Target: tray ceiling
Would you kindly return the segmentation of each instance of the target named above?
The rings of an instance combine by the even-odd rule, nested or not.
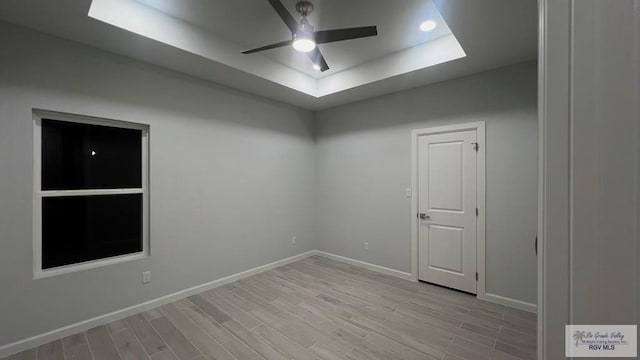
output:
[[[289,47],[271,50],[258,54],[244,56],[265,57],[316,78],[322,78],[382,57],[418,46],[452,33],[431,1],[417,0],[386,1],[356,0],[342,1],[334,0],[313,0],[315,10],[309,17],[309,21],[317,30],[376,25],[379,34],[375,37],[326,44],[319,46],[332,69],[326,72],[315,71],[306,55],[298,52]],[[268,44],[290,39],[292,35],[266,0],[190,0],[135,0],[141,3],[187,23],[203,29],[245,49],[254,48]],[[419,24],[426,19],[434,20],[438,26],[430,32],[420,31]],[[300,16],[295,11],[296,0],[281,1],[298,21]]]
[[[457,0],[314,0],[316,10],[310,17],[311,24],[320,29],[376,25],[380,36],[337,43],[319,45],[331,69],[323,74],[314,70],[306,57],[289,48],[249,55],[240,54],[242,50],[287,39],[290,33],[266,0],[3,0],[0,4],[0,20],[26,27],[231,87],[312,110],[321,109],[526,61],[536,60],[537,54],[537,0],[487,0],[479,1]],[[426,19],[434,19],[439,25],[434,31],[427,33],[419,31],[419,23]],[[281,0],[297,20],[295,0]]]
[[[145,0],[93,0],[89,13],[90,17],[143,36],[279,84],[304,94],[318,98],[467,56],[430,0],[402,1],[402,7],[391,1],[354,0],[343,2],[326,0],[316,6],[324,12],[314,12],[310,20],[319,29],[361,26],[378,24],[380,36],[328,44],[319,45],[332,69],[323,73],[315,71],[306,55],[289,47],[248,55],[240,53],[247,48],[290,39],[291,35],[266,0],[209,1]],[[419,30],[420,19],[436,21],[435,38]],[[295,8],[294,0],[287,0],[288,8]],[[415,14],[408,19],[407,13]]]

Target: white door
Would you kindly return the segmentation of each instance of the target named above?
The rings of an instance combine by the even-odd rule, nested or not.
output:
[[[418,225],[419,279],[425,281],[476,294],[477,198],[477,152],[475,146],[477,134],[475,130],[462,131],[419,136],[418,151]]]

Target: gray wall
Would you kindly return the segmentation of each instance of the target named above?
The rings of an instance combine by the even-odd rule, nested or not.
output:
[[[0,346],[18,340],[139,303],[313,249],[313,225],[314,153],[312,113],[200,81],[68,42],[0,23],[0,180]],[[152,258],[39,280],[32,279],[32,177],[32,107],[150,124],[151,228]],[[144,286],[140,283],[143,270],[152,270],[152,283]],[[290,245],[293,234],[298,237],[297,246]]]
[[[486,193],[486,292],[536,304],[536,258],[533,248],[537,225],[537,64],[527,63],[365,101],[317,113],[316,133],[317,189],[317,249],[410,273],[410,199],[405,197],[405,189],[411,186],[410,171],[410,130],[446,124],[486,121],[487,188]],[[369,251],[364,249],[364,241],[369,242]]]
[[[636,303],[638,252],[637,193],[640,185],[636,173],[639,155],[637,148],[639,140],[637,132],[640,125],[638,82],[638,55],[636,47],[640,33],[637,26],[640,21],[640,0],[619,0],[614,5],[597,0],[584,0],[574,6],[573,39],[574,56],[572,60],[574,75],[572,79],[573,113],[571,153],[571,236],[572,240],[571,281],[571,322],[577,324],[637,324]]]

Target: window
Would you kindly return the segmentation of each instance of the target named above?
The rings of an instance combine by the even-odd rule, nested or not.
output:
[[[34,151],[35,197],[34,276],[38,278],[145,257],[148,253],[148,126],[117,121],[40,111],[34,111]]]

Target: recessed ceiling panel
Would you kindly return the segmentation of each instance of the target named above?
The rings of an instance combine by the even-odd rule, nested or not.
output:
[[[253,54],[242,54],[243,50],[292,39],[291,33],[267,0],[194,0],[190,1],[170,0],[93,0],[89,13],[90,17],[154,40],[268,80],[317,98],[461,58],[467,56],[431,0],[377,1],[353,0],[349,1],[319,0],[314,4],[316,9],[307,20],[319,30],[367,26],[378,26],[378,36],[343,41],[318,45],[331,69],[323,72],[316,71],[308,57],[289,46]],[[298,22],[301,17],[295,10],[295,0],[284,0],[283,4]],[[437,25],[430,31],[421,31],[420,24],[428,19]]]
[[[310,23],[318,30],[366,26],[377,26],[379,36],[319,45],[331,69],[322,73],[314,70],[307,56],[288,47],[271,50],[246,56],[259,57],[263,56],[316,78],[322,78],[376,59],[420,45],[451,33],[434,4],[429,0],[401,0],[397,1],[381,0],[314,0],[314,12],[308,18]],[[187,23],[201,28],[213,34],[247,49],[291,39],[291,33],[270,5],[267,0],[190,0],[135,0]],[[295,10],[296,0],[281,0],[297,21],[302,17]],[[433,30],[426,32],[420,30],[420,24],[427,20],[431,20],[437,25]]]

